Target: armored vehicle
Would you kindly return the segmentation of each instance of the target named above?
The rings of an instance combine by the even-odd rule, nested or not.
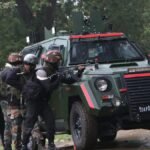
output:
[[[92,10],[89,17],[84,18],[81,12],[74,13],[73,16],[74,20],[73,25],[73,29],[76,34],[68,35],[56,36],[32,45],[25,47],[22,51],[23,54],[32,53],[36,54],[39,59],[39,65],[42,65],[41,55],[50,49],[55,49],[60,50],[63,58],[60,68],[61,71],[68,71],[76,72],[77,66],[81,64],[85,66],[85,69],[79,81],[70,85],[62,83],[60,85],[53,93],[50,100],[50,105],[55,115],[56,121],[56,128],[59,132],[71,134],[76,148],[78,150],[92,150],[92,149],[97,141],[104,142],[113,141],[115,138],[118,130],[123,129],[150,128],[150,68],[148,59],[140,48],[134,43],[128,40],[124,33],[118,32],[110,32],[111,27],[109,24],[109,33],[105,26],[107,21],[106,17],[102,17],[103,19],[99,20],[100,16],[98,15],[101,13]],[[101,24],[102,20],[105,25]]]
[[[85,69],[81,78],[79,81],[73,84],[69,85],[63,83],[54,91],[50,100],[50,104],[56,119],[56,127],[57,131],[70,134],[72,135],[74,143],[77,149],[84,150],[93,149],[98,138],[102,142],[111,141],[115,139],[118,130],[123,129],[128,129],[145,128],[149,129],[150,125],[150,68],[147,57],[143,54],[142,50],[133,43],[128,40],[124,33],[117,33],[109,32],[107,33],[99,33],[80,35],[58,36],[54,37],[31,46],[26,47],[21,51],[24,53],[35,53],[39,59],[39,64],[43,64],[40,58],[40,55],[51,48],[55,47],[56,49],[60,50],[63,56],[63,61],[60,67],[61,70],[69,70],[76,71],[76,66],[80,64],[84,64]],[[38,49],[34,50],[36,46]]]

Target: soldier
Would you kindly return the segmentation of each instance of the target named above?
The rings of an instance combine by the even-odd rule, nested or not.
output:
[[[6,100],[6,94],[7,88],[6,84],[3,83],[0,77],[0,134],[3,147],[4,147],[4,133],[5,125],[4,116],[4,112],[6,112],[5,110],[5,106],[4,108],[5,104],[7,105]]]
[[[36,63],[36,57],[32,54],[27,54],[24,58],[24,76],[30,76],[29,80],[26,83],[23,88],[22,94],[23,92],[23,97],[25,97],[26,105],[26,114],[24,122],[24,126],[22,144],[22,150],[28,150],[27,145],[29,141],[29,138],[31,134],[31,132],[37,120],[37,117],[40,116],[45,122],[47,131],[47,135],[49,143],[49,150],[55,150],[55,147],[53,142],[54,138],[53,136],[55,131],[54,130],[54,120],[53,116],[51,116],[52,113],[50,108],[49,107],[46,95],[47,94],[43,88],[43,86],[41,85],[36,77],[35,67]]]
[[[40,82],[43,86],[46,92],[45,97],[47,100],[47,104],[48,106],[48,101],[52,92],[59,84],[61,82],[69,84],[71,84],[77,81],[78,81],[81,76],[83,71],[84,71],[85,67],[81,65],[80,64],[77,68],[78,72],[75,74],[71,71],[67,71],[63,73],[61,72],[59,72],[59,66],[62,60],[62,56],[59,50],[49,50],[47,53],[42,55],[43,63],[44,61],[43,68],[38,69],[36,73],[37,77],[40,81]],[[55,147],[54,141],[55,127],[55,122],[54,117],[52,111],[51,112],[51,117],[53,120],[51,123],[51,130],[53,131],[50,136],[51,138],[51,143],[48,144],[54,147]],[[48,82],[48,77],[50,77],[50,82]]]
[[[45,54],[43,54],[41,58],[42,58],[44,62],[43,64],[43,68],[46,72],[48,76],[51,76],[52,74],[59,73],[59,66],[62,60],[62,56],[59,50],[50,50]],[[66,75],[67,76],[63,76],[65,77],[60,80],[65,83],[71,84],[77,81],[81,77],[83,70],[84,72],[85,67],[82,65],[80,65],[76,67],[77,71],[77,72],[75,75],[73,72],[66,70],[68,71],[64,72]],[[60,73],[61,75],[61,72]]]
[[[4,117],[1,106],[0,107],[0,134],[3,147],[4,145]]]
[[[7,116],[6,113],[7,115],[6,110],[7,106],[6,95],[7,88],[6,84],[3,83],[0,77],[0,132],[1,140],[4,148],[4,136],[5,122],[6,118],[7,120]],[[2,67],[1,69],[0,73],[1,75]],[[4,119],[5,117],[5,121]]]
[[[8,57],[8,61],[6,64],[4,69],[1,73],[1,78],[3,82],[7,84],[7,102],[5,106],[5,110],[6,109],[4,112],[5,116],[5,123],[4,142],[4,149],[7,150],[11,150],[12,148],[11,143],[12,145],[12,134],[14,138],[14,142],[15,148],[16,150],[20,150],[21,146],[21,127],[22,123],[21,108],[20,110],[21,104],[20,96],[21,94],[21,90],[20,86],[15,86],[14,88],[13,84],[16,83],[17,85],[18,79],[16,78],[11,78],[14,80],[9,81],[8,78],[13,70],[20,70],[20,65],[22,64],[22,60],[23,60],[21,55],[17,53],[11,53]]]

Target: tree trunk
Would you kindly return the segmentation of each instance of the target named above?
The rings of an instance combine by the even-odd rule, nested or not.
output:
[[[32,43],[38,42],[42,40],[44,40],[44,27],[45,27],[50,30],[52,28],[54,19],[54,15],[56,6],[56,0],[48,0],[48,5],[43,5],[40,12],[33,12],[29,7],[26,1],[27,0],[16,0],[17,5],[18,5],[17,9],[26,26],[30,29],[31,32],[28,34],[30,34],[30,38]]]

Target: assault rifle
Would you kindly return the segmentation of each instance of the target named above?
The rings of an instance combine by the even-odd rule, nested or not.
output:
[[[74,73],[73,70],[71,70],[67,69],[67,70],[60,71],[60,70],[53,74],[48,77],[51,81],[59,79],[57,80],[59,80],[65,83],[71,83],[77,81],[79,81],[78,73]]]

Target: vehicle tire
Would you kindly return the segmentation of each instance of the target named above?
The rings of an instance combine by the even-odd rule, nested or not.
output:
[[[74,143],[77,150],[91,150],[95,145],[97,141],[97,124],[96,120],[92,116],[88,114],[86,110],[82,105],[80,102],[74,102],[72,106],[70,116],[70,124],[71,132]]]

